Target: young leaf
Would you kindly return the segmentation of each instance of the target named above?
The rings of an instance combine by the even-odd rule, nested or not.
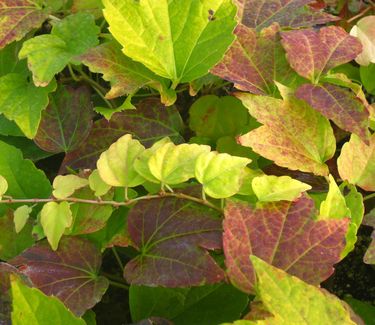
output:
[[[56,89],[56,85],[53,81],[48,87],[44,88],[35,87],[35,85],[27,80],[28,76],[23,74],[11,73],[0,78],[0,92],[2,95],[0,98],[0,113],[4,114],[8,119],[16,122],[18,126],[26,136],[31,139],[35,137],[41,118],[41,112],[48,106],[48,94]]]
[[[30,31],[34,28],[38,28],[49,15],[49,9],[43,9],[40,3],[30,0],[20,0],[16,1],[12,0],[2,0],[0,4],[0,49],[4,48],[7,44],[21,39]]]
[[[317,175],[328,175],[328,167],[324,162],[333,157],[336,145],[332,129],[328,120],[305,103],[285,93],[287,90],[280,86],[279,87],[283,93],[284,101],[279,99],[263,96],[258,96],[242,93],[235,94],[244,104],[249,110],[250,114],[254,116],[263,126],[244,135],[239,138],[239,142],[243,145],[252,147],[254,151],[268,159],[275,161],[277,165],[288,168],[292,170],[299,170],[305,172],[311,172]]]
[[[32,207],[26,206],[28,205],[24,205],[22,206],[17,208],[14,212],[14,221],[15,229],[17,234],[20,233],[25,226],[29,218],[32,211]]]
[[[0,200],[1,200],[3,195],[7,192],[8,188],[8,184],[6,179],[2,176],[0,174]]]
[[[130,133],[145,146],[149,147],[158,140],[164,137],[170,137],[176,143],[182,143],[184,140],[181,135],[183,128],[183,123],[180,115],[177,109],[173,106],[167,108],[161,104],[159,99],[149,99],[139,103],[136,110],[128,110],[124,112],[114,114],[110,121],[103,119],[95,122],[86,141],[81,144],[77,149],[67,154],[62,164],[62,171],[67,167],[76,169],[83,168],[94,169],[101,152],[105,151],[110,145],[126,133]]]
[[[300,197],[301,193],[310,189],[313,188],[309,185],[294,179],[288,176],[280,176],[282,177],[263,175],[253,178],[252,183],[252,188],[257,197],[259,201],[267,202],[280,201],[284,200],[288,201],[292,201],[299,197]]]
[[[13,301],[12,320],[12,324],[16,325],[27,324],[31,324],[46,325],[51,324],[51,320],[57,324],[82,325],[86,324],[84,320],[76,317],[55,297],[49,297],[45,295],[39,290],[35,288],[31,288],[21,282],[19,279],[12,277],[11,282],[11,290]]]
[[[18,255],[24,250],[29,247],[33,245],[34,241],[32,234],[32,223],[28,223],[21,232],[17,233],[14,226],[13,217],[13,211],[8,209],[4,215],[0,215],[0,231],[1,235],[0,238],[0,259],[6,261]]]
[[[268,264],[264,261],[253,254],[250,258],[255,270],[257,281],[257,296],[262,302],[265,307],[274,317],[258,321],[254,324],[267,324],[271,325],[282,324],[307,324],[311,325],[318,324],[332,324],[353,325],[357,324],[351,318],[351,312],[347,306],[336,297],[328,292],[311,285],[307,284],[296,277],[292,276],[281,270]]]
[[[59,86],[55,94],[50,94],[50,102],[45,111],[43,111],[38,131],[34,139],[35,143],[44,150],[52,153],[67,152],[74,150],[86,139],[92,126],[92,113],[91,92],[86,86],[82,86],[75,88],[68,86]]]
[[[103,44],[89,50],[83,55],[80,58],[83,64],[87,65],[92,72],[103,74],[103,79],[111,83],[111,90],[106,94],[106,98],[111,99],[125,95],[131,95],[135,93],[141,88],[145,86],[151,87],[159,91],[161,95],[161,101],[168,106],[174,103],[176,96],[173,91],[168,89],[170,81],[161,77],[156,75],[142,64],[131,59],[123,54],[119,45],[113,42]]]
[[[374,15],[370,16],[367,16],[359,20],[355,26],[354,25],[349,34],[358,38],[362,44],[363,50],[355,59],[358,64],[365,66],[369,65],[371,63],[375,63],[375,20],[375,16]]]
[[[183,1],[155,2],[151,0],[146,0],[141,2],[130,0],[104,0],[104,16],[109,24],[109,29],[112,34],[123,47],[123,52],[134,60],[140,62],[156,74],[172,80],[174,86],[181,82],[188,82],[203,76],[207,74],[208,70],[220,60],[229,46],[234,40],[233,30],[235,26],[235,7],[230,0],[211,0],[199,1],[191,0]]]
[[[255,94],[268,94],[272,95],[278,91],[274,83],[275,80],[284,84],[291,85],[298,82],[300,78],[290,66],[286,59],[284,50],[280,43],[279,26],[275,24],[262,30],[259,35],[253,29],[240,24],[235,31],[237,38],[225,55],[223,60],[211,70],[212,73],[226,80],[233,82],[236,88],[244,91],[248,91]]]
[[[98,272],[101,265],[101,255],[99,250],[89,241],[78,237],[66,237],[61,240],[59,248],[56,252],[52,250],[46,241],[41,241],[11,261],[12,264],[20,268],[22,274],[28,276],[35,287],[40,289],[43,293],[49,296],[55,296],[60,300],[77,316],[82,316],[85,311],[93,307],[101,298],[107,289],[108,285],[108,280],[102,276],[98,276]]]
[[[305,101],[312,107],[329,119],[333,120],[337,126],[349,132],[357,134],[363,141],[368,142],[369,134],[368,128],[369,124],[369,112],[363,104],[352,91],[327,83],[319,85],[305,84],[298,88],[296,92],[296,97]]]
[[[216,211],[192,202],[181,199],[171,198],[164,198],[138,202],[130,211],[128,217],[128,228],[131,239],[141,254],[126,264],[124,275],[128,282],[134,285],[164,286],[171,287],[187,287],[220,282],[224,277],[224,273],[209,255],[206,250],[221,249],[221,222]]]
[[[125,187],[134,187],[140,185],[145,181],[144,178],[137,173],[134,167],[134,162],[141,154],[145,149],[143,145],[137,140],[132,139],[132,135],[126,134],[110,146],[108,150],[102,153],[97,163],[97,167],[100,177],[108,184],[112,186]]]
[[[196,162],[195,171],[195,177],[203,186],[205,193],[214,198],[224,198],[229,197],[237,193],[240,189],[242,182],[242,178],[246,165],[252,161],[246,158],[231,156],[224,153],[210,152],[208,153],[204,153],[199,156]]]
[[[173,185],[182,183],[194,177],[195,168],[198,157],[202,154],[206,154],[210,152],[210,147],[205,145],[191,144],[181,144],[177,146],[170,142],[168,142],[155,150],[155,151],[148,160],[148,166],[149,170],[155,179],[163,185]]]
[[[369,145],[366,145],[359,137],[354,134],[353,133],[349,141],[342,147],[341,154],[337,161],[339,174],[342,179],[348,181],[349,183],[357,185],[367,191],[375,191],[375,134],[371,136]]]
[[[333,68],[353,60],[362,50],[361,43],[355,38],[346,33],[346,31],[340,27],[334,26],[322,27],[318,32],[311,29],[296,30],[281,33],[282,39],[282,43],[287,53],[287,58],[294,70],[302,76],[314,82],[318,80],[322,73],[324,73]]]
[[[36,168],[32,162],[24,159],[20,150],[1,141],[0,142],[0,174],[8,181],[8,187],[7,194],[15,198],[48,198],[51,193],[51,186],[44,172]]]
[[[276,22],[282,27],[289,27],[293,28],[313,26],[317,24],[323,24],[330,21],[338,20],[338,18],[316,10],[314,10],[306,5],[314,1],[312,0],[284,0],[280,1],[272,0],[235,0],[235,2],[239,8],[237,16],[242,23],[248,27],[255,28],[259,31],[275,22]]]
[[[249,203],[239,202],[229,202],[225,209],[224,232],[223,242],[226,261],[227,271],[232,283],[245,292],[253,292],[255,281],[254,269],[249,259],[250,254],[256,255],[271,264],[301,278],[306,282],[317,285],[329,277],[334,271],[333,267],[340,259],[340,254],[346,245],[344,239],[347,231],[348,219],[313,221],[315,211],[314,202],[306,196],[302,197],[292,202],[285,201],[262,203],[253,208]]]
[[[90,189],[95,192],[95,196],[98,197],[105,195],[111,188],[111,186],[104,182],[104,181],[100,176],[99,172],[96,168],[90,175],[88,179],[89,183]]]
[[[43,87],[48,85],[53,78],[55,74],[63,70],[68,63],[76,63],[74,57],[82,54],[92,47],[96,46],[98,42],[97,34],[99,33],[99,27],[95,25],[94,17],[86,13],[78,13],[73,15],[68,16],[62,20],[54,24],[51,33],[34,37],[24,42],[23,46],[19,54],[19,58],[23,59],[27,58],[29,68],[32,72],[35,85]]]
[[[40,222],[43,228],[45,234],[53,250],[56,251],[58,247],[59,242],[66,228],[70,227],[72,223],[72,213],[68,202],[55,203],[57,202],[47,202],[43,207],[41,211],[41,215]]]
[[[214,95],[207,95],[199,98],[189,109],[190,121],[190,128],[200,137],[207,137],[216,142],[220,138],[226,136],[236,136],[247,130],[260,126],[248,113],[246,108],[242,104],[240,100],[232,96],[218,97]]]
[[[75,175],[69,175],[61,176],[63,175],[58,175],[54,180],[53,182],[53,186],[54,190],[52,194],[53,194],[55,198],[62,199],[64,199],[70,196],[77,190],[88,185],[88,180],[77,176]]]

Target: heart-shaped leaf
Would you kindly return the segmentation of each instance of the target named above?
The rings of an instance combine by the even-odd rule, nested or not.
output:
[[[47,295],[59,298],[75,315],[79,316],[83,315],[85,311],[93,307],[102,297],[108,286],[108,279],[97,275],[101,264],[101,256],[100,252],[92,243],[87,240],[76,237],[66,237],[61,240],[58,251],[53,251],[46,241],[40,241],[33,247],[25,251],[20,255],[11,261],[11,264],[19,268],[20,272],[29,277],[33,285]]]
[[[54,189],[52,194],[57,198],[60,199],[64,199],[70,196],[77,190],[88,185],[88,180],[75,175],[59,175],[54,179],[53,183],[53,187]]]

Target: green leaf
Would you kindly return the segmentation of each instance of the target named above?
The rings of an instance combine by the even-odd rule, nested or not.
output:
[[[255,324],[267,324],[271,325],[294,324],[310,324],[308,325],[325,324],[356,325],[356,323],[352,321],[350,313],[340,300],[333,295],[314,286],[307,284],[296,277],[289,275],[285,272],[268,264],[253,254],[250,258],[253,264],[257,278],[257,296],[262,302],[268,311],[274,315],[274,317],[255,322]]]
[[[244,169],[251,161],[250,159],[232,156],[224,153],[220,154],[216,152],[211,152],[207,153],[204,153],[199,156],[196,162],[195,173],[196,178],[203,186],[205,193],[214,198],[224,198],[229,197],[237,193],[241,186]]]
[[[375,95],[375,84],[373,79],[375,74],[375,63],[373,63],[366,66],[360,66],[360,75],[361,81],[364,87],[367,91],[369,93],[373,95]]]
[[[35,87],[35,85],[27,80],[27,76],[15,73],[11,73],[0,78],[0,92],[2,95],[0,98],[0,113],[4,114],[9,120],[14,120],[23,133],[29,138],[33,138],[36,134],[41,118],[41,112],[48,106],[48,94],[56,89],[56,85],[53,81],[48,87],[44,88]]]
[[[77,176],[75,175],[69,175],[61,176],[63,175],[59,175],[54,179],[53,183],[53,186],[54,190],[52,194],[53,194],[55,198],[61,199],[65,199],[71,195],[77,190],[88,185],[88,180]]]
[[[189,109],[190,119],[190,128],[200,137],[207,137],[215,142],[220,138],[226,136],[235,136],[260,126],[260,124],[253,118],[249,115],[247,110],[237,98],[230,96],[218,97],[214,95],[207,95],[199,98]]]
[[[71,9],[73,13],[80,12],[87,12],[95,16],[96,20],[97,19],[102,17],[102,11],[103,7],[102,2],[101,0],[73,0],[72,8]]]
[[[70,227],[73,221],[72,214],[69,203],[67,202],[55,203],[57,202],[49,202],[44,205],[41,211],[41,216],[40,221],[43,228],[45,234],[53,250],[57,250],[59,242],[66,228]]]
[[[51,33],[43,35],[37,36],[24,42],[23,46],[19,54],[20,59],[27,58],[29,68],[33,74],[33,79],[36,86],[44,86],[48,85],[55,75],[62,70],[69,63],[77,63],[74,57],[82,54],[92,47],[98,44],[97,34],[99,33],[99,27],[95,25],[94,17],[86,13],[80,13],[68,16],[62,20],[54,24]]]
[[[137,140],[132,139],[132,135],[126,134],[109,147],[109,149],[102,153],[97,163],[97,166],[100,176],[108,185],[122,187],[134,187],[144,183],[144,178],[137,173],[134,167],[134,162],[146,148]]]
[[[205,145],[191,144],[181,144],[177,146],[170,142],[156,149],[148,161],[148,166],[151,173],[161,184],[174,185],[184,182],[194,177],[195,164],[199,155],[209,153],[210,147]]]
[[[20,150],[1,141],[0,142],[0,174],[8,181],[8,189],[7,193],[8,195],[18,199],[23,198],[27,199],[34,198],[48,198],[51,193],[51,186],[44,172],[36,168],[30,160],[23,159],[22,154]]]
[[[344,299],[351,307],[355,313],[356,313],[362,318],[366,325],[375,325],[375,306],[371,304],[367,303],[364,302],[351,297],[345,297]]]
[[[13,42],[4,48],[0,50],[0,77],[1,77],[9,73],[27,73],[28,69],[25,61],[18,61],[18,53],[22,45],[22,42]]]
[[[111,188],[111,186],[104,182],[104,181],[100,176],[99,172],[96,168],[90,175],[88,179],[89,183],[90,189],[95,192],[95,196],[99,197],[105,195]]]
[[[6,179],[2,176],[0,174],[0,200],[1,200],[3,195],[7,192],[8,188],[8,184]]]
[[[210,0],[198,1],[194,0],[178,1],[161,1],[156,2],[152,0],[137,1],[131,0],[104,0],[104,16],[109,24],[109,29],[112,34],[123,47],[123,52],[131,58],[143,64],[158,75],[172,80],[174,86],[181,82],[188,82],[207,74],[209,69],[218,62],[234,39],[233,31],[236,24],[234,18],[236,9],[231,0]]]
[[[25,226],[28,220],[33,209],[30,207],[26,205],[24,205],[22,206],[17,208],[14,212],[14,222],[16,233],[20,233]]]
[[[252,187],[254,192],[260,201],[267,202],[280,201],[284,200],[288,201],[292,201],[299,197],[300,197],[301,193],[305,191],[309,190],[313,187],[307,184],[294,179],[288,176],[282,176],[280,177],[274,176],[263,175],[253,178],[252,183]]]
[[[215,285],[186,288],[169,288],[157,287],[131,286],[129,291],[130,299],[130,308],[133,321],[137,321],[154,316],[162,317],[170,320],[176,325],[190,325],[194,324],[205,325],[219,324],[225,321],[230,321],[239,318],[248,303],[248,298],[246,294],[240,292],[232,286],[225,283]]]
[[[53,320],[54,324],[85,325],[86,324],[84,320],[75,316],[66,308],[62,302],[55,297],[45,295],[38,289],[29,287],[13,276],[11,278],[11,290],[13,301],[12,324],[17,325],[27,324],[32,325],[47,325],[51,324],[51,320]]]

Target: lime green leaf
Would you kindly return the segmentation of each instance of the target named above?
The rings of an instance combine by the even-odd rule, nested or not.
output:
[[[33,138],[36,134],[41,118],[41,112],[48,106],[48,94],[56,89],[56,85],[54,81],[47,88],[38,88],[32,83],[28,82],[27,75],[12,73],[0,78],[0,113],[4,114],[9,120],[14,120],[23,133],[29,138]]]
[[[197,159],[200,154],[207,153],[210,151],[210,147],[205,145],[189,144],[174,145],[173,143],[169,142],[157,149],[148,161],[148,166],[151,173],[160,183],[171,185],[182,183],[194,177],[195,164]]]
[[[144,178],[137,173],[134,167],[134,162],[137,158],[145,149],[143,145],[137,140],[132,139],[132,135],[126,134],[109,147],[109,149],[102,153],[97,163],[97,168],[101,178],[109,185],[121,187],[134,187],[144,183]]]
[[[111,186],[104,182],[102,178],[101,178],[98,170],[96,168],[90,175],[88,179],[90,188],[92,190],[95,192],[95,196],[99,197],[105,195],[111,188]]]
[[[8,184],[6,180],[3,176],[0,175],[0,200],[2,199],[2,195],[3,195],[7,192],[8,188]]]
[[[26,206],[28,205],[23,205],[15,210],[14,213],[14,222],[16,233],[20,233],[25,226],[29,218],[32,211],[32,207]]]
[[[24,42],[23,46],[19,54],[20,59],[28,58],[28,67],[33,73],[33,79],[36,86],[46,86],[53,79],[54,75],[61,71],[69,63],[78,63],[74,59],[74,57],[82,54],[92,47],[98,44],[97,34],[99,33],[99,27],[95,26],[94,16],[84,13],[79,13],[74,15],[70,15],[55,24],[52,29],[51,34],[37,36]]]
[[[253,170],[247,167],[245,167],[242,177],[242,183],[240,188],[238,192],[238,194],[250,196],[255,196],[255,194],[253,190],[252,182],[254,178],[258,177],[263,175],[263,172],[260,170]]]
[[[72,214],[69,203],[67,202],[55,203],[57,202],[49,202],[43,206],[41,212],[41,216],[40,221],[43,228],[45,234],[53,250],[57,250],[59,242],[66,228],[70,227],[73,219]]]
[[[366,66],[361,66],[360,69],[360,75],[361,81],[364,87],[367,91],[369,93],[373,95],[375,95],[375,84],[373,80],[375,73],[375,63],[373,63]]]
[[[245,166],[251,162],[251,160],[246,158],[231,156],[224,153],[220,154],[216,152],[210,152],[208,153],[204,153],[199,156],[196,162],[195,173],[196,178],[203,186],[205,193],[214,198],[224,198],[229,197],[237,193],[240,189],[242,182],[242,178]]]
[[[341,154],[337,161],[339,174],[343,180],[346,180],[350,183],[358,186],[367,191],[375,191],[375,133],[371,136],[369,145],[366,145],[359,137],[354,134],[352,134],[349,142],[345,143],[341,150]]]
[[[351,316],[349,311],[338,298],[333,295],[314,286],[307,284],[298,278],[287,274],[287,273],[268,264],[252,254],[250,258],[254,266],[257,278],[257,296],[266,308],[275,317],[264,320],[256,321],[255,324],[283,325],[298,324],[310,324],[308,325],[325,324],[356,325],[356,323],[351,320]]]
[[[11,279],[11,290],[13,301],[12,324],[17,325],[27,324],[32,325],[50,325],[52,319],[54,324],[84,325],[86,324],[84,320],[73,315],[64,305],[60,300],[53,296],[47,296],[39,290],[35,288],[31,288],[24,284],[18,279],[12,276]]]
[[[86,186],[89,184],[87,179],[82,178],[75,175],[68,175],[64,176],[60,175],[54,179],[53,186],[54,189],[53,194],[56,198],[60,199],[64,199],[68,197],[73,194],[76,190]]]
[[[109,24],[109,29],[112,34],[123,47],[123,52],[131,58],[142,63],[152,71],[161,76],[172,80],[175,86],[180,82],[188,82],[205,75],[211,67],[218,63],[234,39],[233,31],[236,24],[234,18],[236,9],[231,0],[210,0],[198,1],[194,0],[178,1],[162,1],[146,0],[142,1],[126,0],[104,0],[104,16]]]
[[[240,98],[249,111],[258,121],[264,125],[240,137],[239,141],[242,145],[249,146],[256,152],[266,158],[275,161],[276,164],[282,167],[286,167],[292,170],[299,170],[305,172],[311,172],[317,175],[328,175],[328,167],[325,163],[328,159],[332,158],[335,152],[336,144],[332,128],[328,120],[304,102],[295,98],[292,94],[292,90],[282,85],[278,84],[279,89],[284,99],[282,100],[271,97],[254,95],[242,93],[237,93],[236,96]]]
[[[302,192],[309,190],[313,187],[307,184],[294,179],[288,176],[283,176],[279,177],[275,176],[262,175],[262,176],[255,177],[252,181],[252,187],[254,192],[260,201],[269,202],[285,200],[288,201],[292,201],[300,196]]]

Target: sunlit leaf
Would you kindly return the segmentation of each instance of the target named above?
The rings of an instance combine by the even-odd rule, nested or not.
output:
[[[337,161],[339,174],[342,179],[348,181],[349,183],[357,185],[367,191],[375,191],[375,134],[370,139],[370,144],[366,145],[359,137],[354,134],[352,134],[350,141],[345,144]]]
[[[28,76],[23,74],[11,73],[0,78],[0,93],[2,94],[0,98],[0,113],[4,114],[9,120],[15,121],[18,126],[28,138],[34,138],[37,132],[41,118],[41,114],[48,104],[48,94],[56,89],[56,82],[51,82],[49,86],[44,88],[36,87],[33,83],[28,81]]]
[[[230,0],[212,0],[198,1],[192,0],[182,1],[157,2],[149,0],[142,1],[124,0],[104,0],[104,16],[109,24],[109,29],[111,33],[123,47],[123,52],[129,57],[143,64],[156,74],[172,80],[174,86],[181,82],[188,82],[205,75],[212,66],[218,62],[234,39],[232,32],[235,26],[235,7]]]
[[[237,193],[241,186],[244,169],[251,161],[250,159],[232,156],[224,153],[210,152],[208,153],[204,153],[199,156],[196,162],[195,171],[195,177],[203,186],[205,193],[214,198],[224,198],[229,197]]]
[[[50,324],[52,319],[57,324],[82,325],[86,324],[83,319],[75,317],[72,312],[67,309],[62,302],[55,297],[49,297],[45,295],[38,289],[29,287],[16,278],[12,278],[11,283],[11,290],[13,302],[12,318],[12,324],[16,325],[19,324],[31,324],[46,325]]]
[[[32,207],[26,206],[28,205],[23,205],[15,210],[14,213],[14,224],[16,232],[16,233],[20,233],[25,226],[29,218],[32,211]]]
[[[57,198],[60,199],[64,199],[70,196],[77,190],[88,185],[88,180],[77,176],[75,175],[69,175],[61,176],[63,175],[59,175],[54,179],[53,183],[53,187],[54,189],[52,194]]]
[[[87,137],[92,126],[92,113],[91,92],[87,87],[83,86],[76,88],[68,86],[59,86],[56,93],[50,95],[50,102],[45,111],[43,111],[38,131],[34,139],[35,143],[41,148],[46,151],[54,153],[71,151],[77,148]]]
[[[0,174],[0,200],[1,200],[3,195],[7,192],[8,188],[8,184],[6,179],[2,176]]]
[[[324,27],[316,31],[312,29],[295,30],[281,33],[282,43],[287,53],[287,57],[293,69],[302,76],[312,81],[319,80],[320,75],[331,69],[352,60],[361,52],[362,48],[361,44],[357,39],[350,35],[342,28],[335,26]]]
[[[124,272],[125,277],[129,283],[136,285],[142,285],[176,287],[186,287],[220,282],[224,277],[224,273],[205,250],[221,249],[221,221],[217,212],[193,202],[174,198],[164,198],[138,202],[130,211],[128,217],[128,228],[130,236],[135,246],[141,252],[138,256],[127,263]]]
[[[280,177],[274,176],[263,175],[253,178],[252,183],[252,187],[254,192],[260,201],[268,202],[285,200],[288,201],[292,201],[300,196],[302,192],[312,189],[310,185],[303,183],[288,176],[282,176]]]
[[[263,126],[244,135],[239,138],[239,142],[243,145],[252,147],[254,151],[268,159],[272,160],[278,165],[282,167],[286,167],[292,170],[299,170],[305,172],[311,172],[317,175],[328,175],[328,167],[324,162],[333,157],[336,145],[332,129],[328,120],[305,103],[287,94],[283,94],[284,100],[263,96],[258,96],[242,93],[237,93],[236,96],[240,99],[249,110],[250,114],[254,116]],[[282,92],[286,91],[281,85]]]
[[[223,244],[226,261],[227,271],[232,283],[245,292],[253,292],[255,281],[254,269],[249,259],[250,254],[256,255],[271,264],[301,278],[306,282],[317,285],[329,277],[334,271],[333,267],[340,259],[340,254],[345,246],[345,237],[349,219],[314,221],[315,208],[313,200],[303,196],[292,202],[285,201],[265,203],[261,203],[254,207],[250,203],[240,202],[228,202],[225,209],[224,232]]]
[[[134,162],[142,153],[145,149],[143,145],[137,140],[132,139],[132,135],[128,134],[119,139],[109,147],[109,149],[102,153],[97,163],[97,166],[100,177],[108,184],[112,186],[125,187],[134,187],[144,183],[144,178],[137,173],[134,167]]]
[[[41,215],[40,222],[43,228],[45,234],[53,250],[57,250],[60,240],[66,228],[70,227],[72,223],[72,213],[68,202],[55,203],[57,202],[49,202],[44,205],[41,211]]]
[[[101,256],[100,252],[93,244],[86,240],[75,237],[66,237],[61,240],[59,248],[56,252],[52,250],[46,241],[42,241],[24,252],[19,256],[12,260],[11,264],[19,267],[21,273],[29,277],[35,287],[38,288],[45,294],[59,298],[75,315],[79,316],[83,315],[85,311],[91,308],[99,301],[100,301],[108,286],[108,279],[97,275],[101,264]]]
[[[367,16],[359,20],[355,26],[351,29],[350,34],[358,38],[362,44],[363,50],[355,59],[358,64],[366,66],[371,63],[375,63],[375,16],[373,15],[371,16]]]
[[[104,182],[104,181],[100,176],[99,172],[96,168],[90,175],[88,179],[90,188],[92,190],[95,192],[95,196],[99,197],[106,194],[109,190],[110,190],[111,186]]]
[[[82,54],[92,47],[98,44],[97,34],[99,33],[99,27],[95,25],[94,16],[84,13],[77,13],[79,14],[70,15],[60,21],[55,23],[50,34],[46,34],[34,37],[24,42],[19,54],[19,58],[23,59],[27,58],[29,68],[33,73],[33,79],[36,86],[46,86],[53,79],[54,75],[63,70],[68,63],[76,63],[74,57]]]

